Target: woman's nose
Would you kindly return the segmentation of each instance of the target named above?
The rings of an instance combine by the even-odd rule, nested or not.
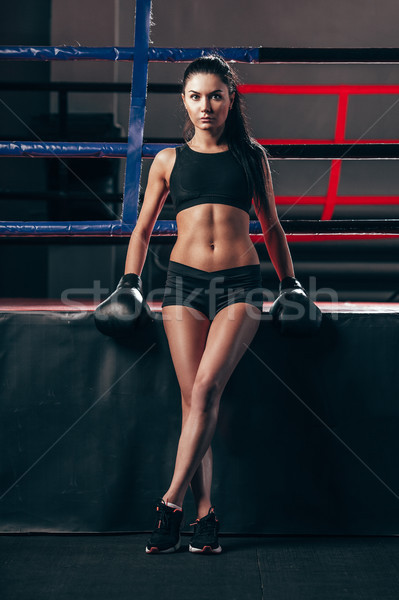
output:
[[[209,98],[205,98],[202,103],[202,107],[201,108],[203,112],[209,112],[211,110]]]

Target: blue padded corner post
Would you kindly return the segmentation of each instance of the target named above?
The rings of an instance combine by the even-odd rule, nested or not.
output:
[[[122,222],[125,224],[134,226],[137,220],[141,167],[143,136],[146,105],[148,70],[148,59],[151,9],[151,0],[136,0],[135,27],[135,40],[130,113],[129,119],[128,142],[125,179]]]

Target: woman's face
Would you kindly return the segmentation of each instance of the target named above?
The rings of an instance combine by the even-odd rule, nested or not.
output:
[[[193,74],[187,81],[185,89],[182,98],[190,119],[195,127],[201,130],[217,129],[223,127],[234,99],[235,94],[229,95],[229,91],[227,85],[223,83],[219,76],[212,74],[202,74]]]

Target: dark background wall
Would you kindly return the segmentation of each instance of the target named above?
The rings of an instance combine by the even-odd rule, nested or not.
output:
[[[396,0],[362,0],[340,1],[250,0],[233,4],[227,0],[211,1],[154,0],[151,40],[154,46],[227,46],[240,45],[333,47],[396,46],[399,9]],[[44,159],[0,159],[0,220],[44,220],[55,217],[69,219],[119,217],[121,202],[102,204],[96,199],[102,191],[112,191],[122,199],[125,161],[73,161],[67,174],[64,166]],[[0,292],[1,296],[60,297],[65,288],[81,289],[81,295],[89,294],[96,280],[105,288],[114,286],[122,273],[128,240],[78,241],[61,239],[56,241],[0,241]],[[13,4],[3,4],[0,9],[0,31],[2,45],[132,45],[135,3],[131,0],[99,1],[22,0]],[[317,275],[319,287],[328,285],[337,289],[340,299],[366,299],[385,300],[395,297],[397,243],[388,243],[356,244],[291,245],[298,276]],[[323,138],[333,136],[337,99],[330,97],[248,97],[248,106],[253,134],[258,137],[287,137]],[[243,82],[296,84],[392,84],[398,81],[399,65],[235,65]],[[57,96],[46,92],[4,92],[0,106],[0,139],[57,139]],[[127,131],[129,95],[103,94],[71,94],[69,98],[70,135],[88,141],[96,139],[124,139]],[[22,62],[0,62],[1,81],[107,81],[130,82],[132,65],[95,62],[38,63]],[[399,137],[399,97],[354,97],[349,101],[347,136],[389,139]],[[339,194],[398,195],[399,177],[396,161],[346,161],[343,166]],[[328,183],[330,161],[275,161],[271,163],[276,195],[325,194]],[[169,95],[149,95],[145,132],[146,139],[181,136],[182,112],[178,99]],[[162,284],[172,241],[152,240],[152,248],[143,273],[148,290]],[[335,210],[334,218],[398,218],[398,205],[385,207],[342,207]],[[186,65],[150,64],[149,82],[178,82]],[[321,207],[281,206],[279,210],[281,218],[320,218]],[[44,200],[44,192],[57,186],[60,178],[67,187],[67,198],[62,204]],[[263,246],[257,246],[265,279],[274,287],[278,281]],[[173,218],[172,208],[167,204],[160,218]],[[142,183],[144,189],[150,161],[144,161]],[[19,199],[3,197],[8,192],[20,192]],[[73,194],[85,194],[85,200],[73,201]]]
[[[4,296],[25,295],[41,295],[39,291],[46,292],[47,284],[47,250],[44,245],[33,246],[0,243],[0,294]],[[0,7],[0,37],[2,45],[50,45],[51,0],[39,0],[33,3],[27,0],[16,3],[1,2]],[[36,128],[35,121],[39,115],[49,113],[49,96],[47,92],[17,92],[2,91],[0,97],[0,139],[10,139],[35,140],[34,132]],[[39,191],[46,188],[44,160],[2,158],[0,162],[0,191],[4,192],[22,189],[30,191]],[[0,61],[0,81],[9,81],[48,82],[50,77],[50,64],[45,62],[30,62],[22,61],[14,62]],[[43,203],[30,201],[27,194],[27,200],[21,199],[16,203],[4,199],[0,201],[0,220],[18,219],[23,220],[41,219]],[[22,272],[28,275],[24,285],[18,275]],[[28,292],[29,287],[33,294]]]

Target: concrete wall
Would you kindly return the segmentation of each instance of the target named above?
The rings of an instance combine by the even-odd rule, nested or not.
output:
[[[216,44],[220,45],[307,46],[323,47],[356,46],[378,46],[382,44],[394,47],[397,43],[397,33],[395,24],[398,14],[397,2],[393,0],[249,0],[243,2],[232,2],[228,0],[189,0],[171,0],[167,2],[155,0],[153,4],[154,8],[154,19],[157,29],[153,34],[154,44],[172,45],[176,40],[176,34],[184,45]]]
[[[119,45],[119,22],[118,18],[119,1],[99,2],[95,0],[86,0],[82,3],[78,0],[52,0],[51,41],[51,45],[111,46]],[[107,61],[67,61],[67,62],[51,62],[51,79],[55,81],[109,82],[118,80],[117,73],[118,65]],[[115,112],[116,94],[74,94],[70,95],[69,106],[70,112]],[[56,111],[56,98],[53,98],[52,110]],[[132,37],[133,24],[130,33],[130,44]]]

